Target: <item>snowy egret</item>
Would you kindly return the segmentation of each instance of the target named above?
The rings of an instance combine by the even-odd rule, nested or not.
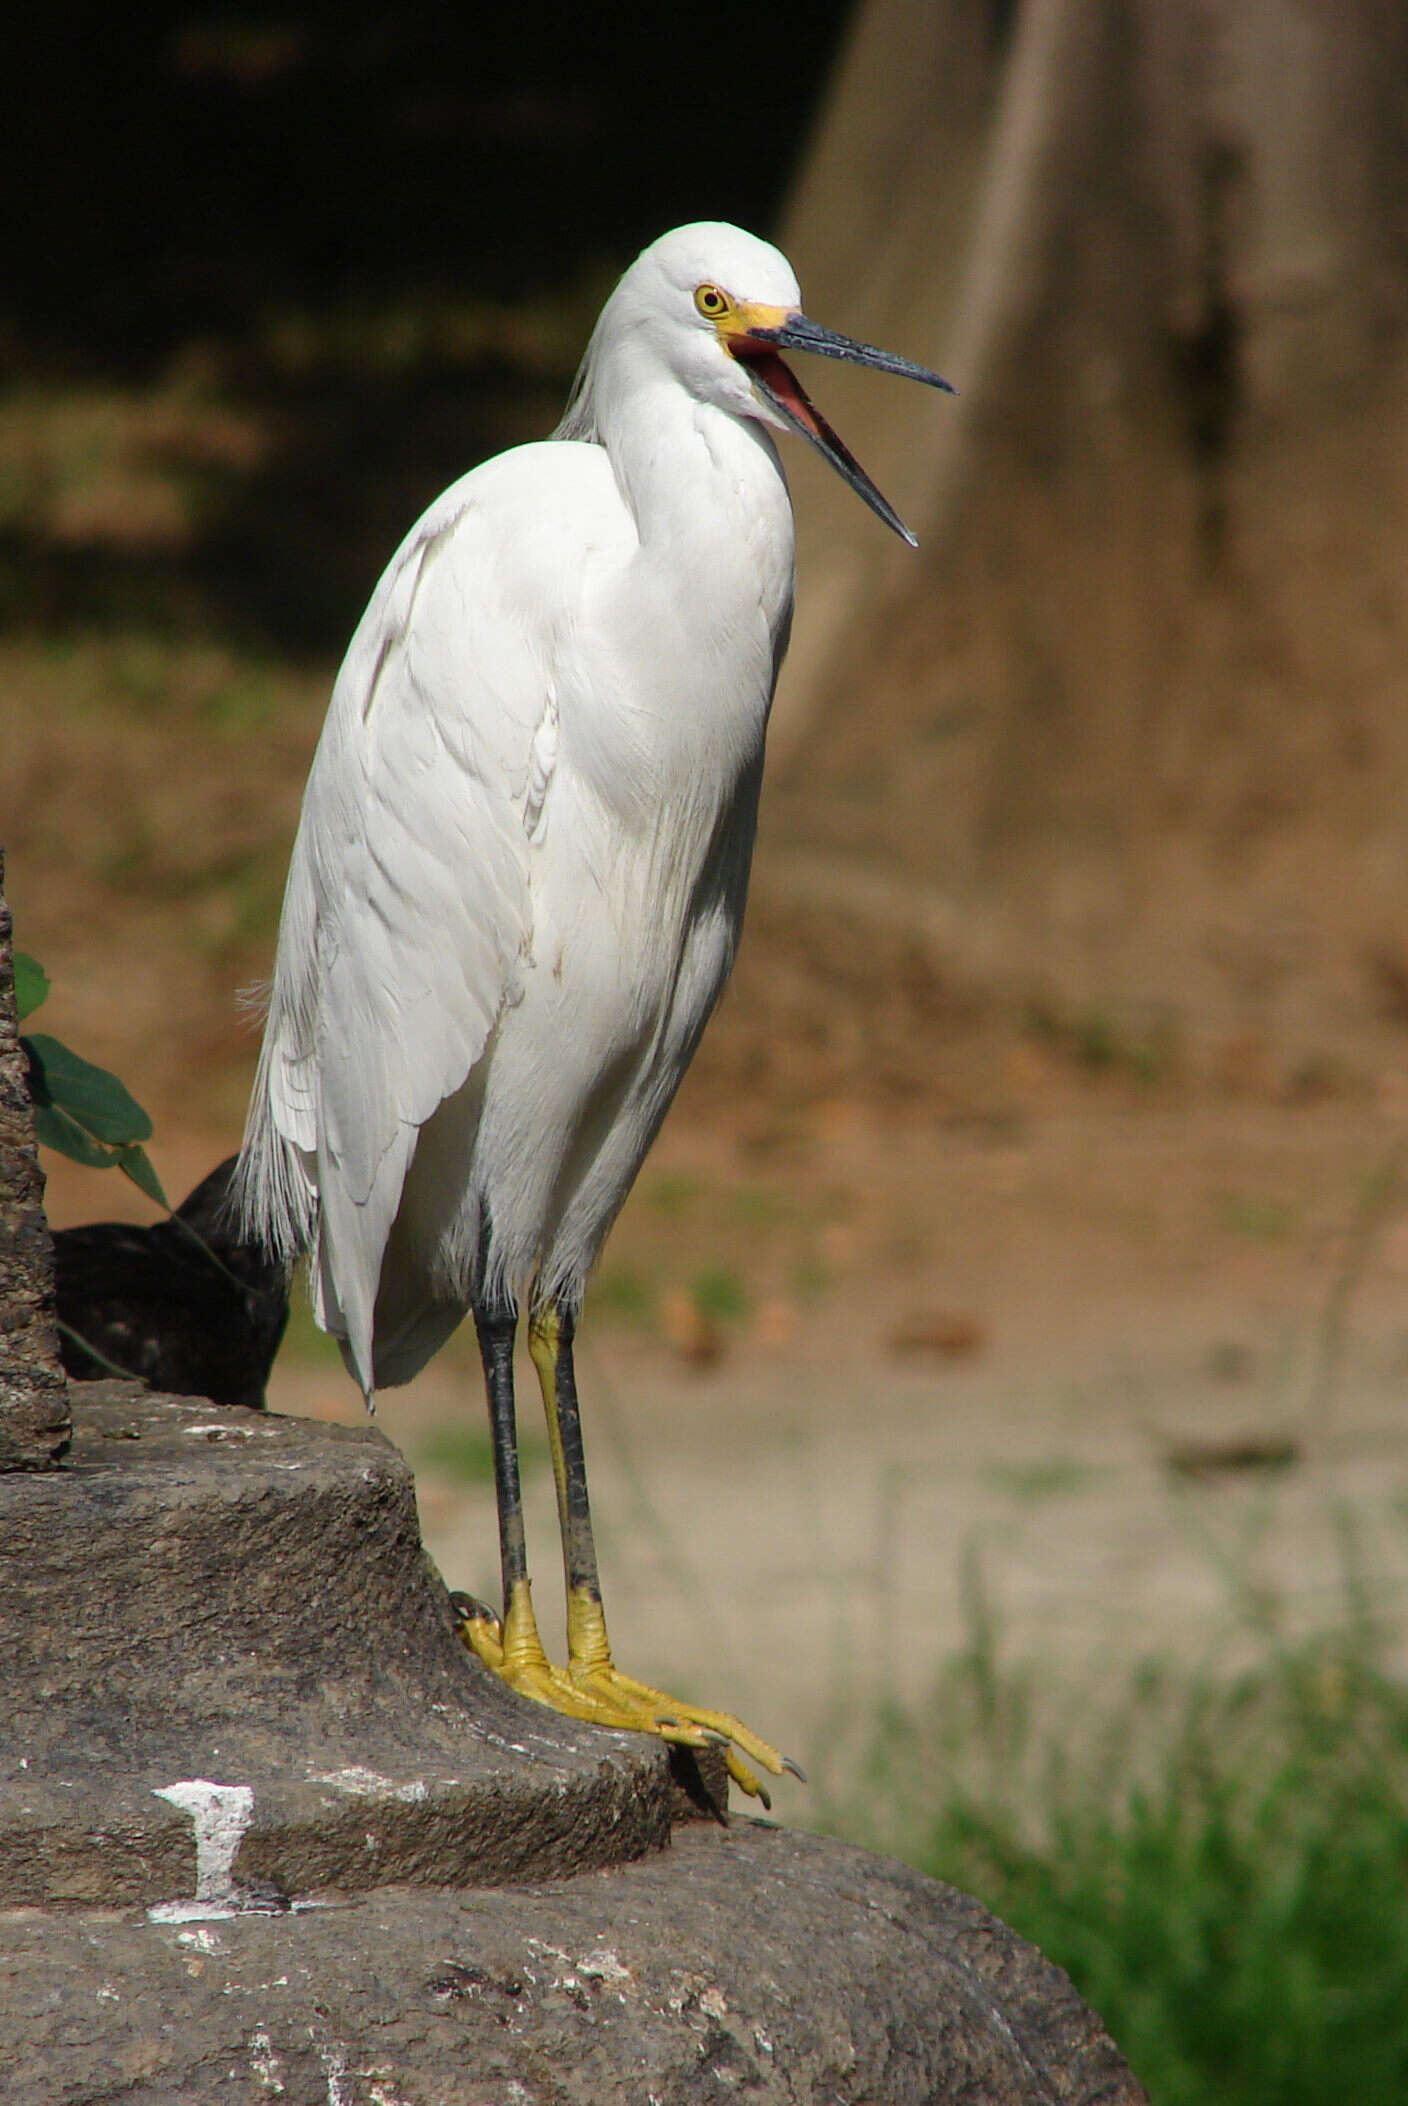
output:
[[[493,1442],[503,1585],[503,1618],[474,1608],[466,1640],[512,1687],[571,1714],[697,1746],[724,1740],[735,1779],[758,1792],[750,1762],[779,1773],[783,1758],[731,1716],[680,1703],[619,1673],[610,1656],[591,1529],[572,1355],[575,1320],[591,1266],[665,1114],[730,970],[743,918],[768,714],[793,606],[793,518],[772,428],[806,436],[891,529],[914,539],[799,386],[780,354],[804,349],[946,388],[937,374],[808,321],[791,267],[771,245],[726,224],[700,223],[664,235],[628,268],[600,314],[558,433],[481,464],[434,502],[392,559],[348,648],[312,765],[287,882],[264,1042],[245,1135],[239,1180],[243,1225],[286,1261],[307,1250],[314,1310],[365,1393],[409,1380],[472,1310],[484,1365]],[[513,1345],[521,1308],[548,1415],[568,1599],[568,1664],[549,1664],[532,1615],[519,1483],[513,1387]]]

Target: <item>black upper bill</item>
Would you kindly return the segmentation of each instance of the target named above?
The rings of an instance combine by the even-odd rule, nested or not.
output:
[[[856,363],[953,393],[951,384],[917,363],[830,331],[797,313],[778,327],[754,328],[731,348],[748,366],[753,379],[788,426],[809,440],[874,512],[910,546],[917,547],[917,540],[823,417],[778,354],[784,349],[805,351]]]
[[[794,349],[864,365],[900,377],[911,379],[950,393],[957,392],[952,385],[933,371],[903,357],[849,338],[815,323],[803,314],[795,314],[779,327],[750,330],[752,339],[769,343],[781,350]]]

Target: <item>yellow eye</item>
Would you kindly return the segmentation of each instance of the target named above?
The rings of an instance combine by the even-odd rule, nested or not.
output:
[[[698,312],[707,319],[716,321],[728,313],[733,304],[728,295],[715,285],[706,282],[697,287],[694,296],[694,303]]]

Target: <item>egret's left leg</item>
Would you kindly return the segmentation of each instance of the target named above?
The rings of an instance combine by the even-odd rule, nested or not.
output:
[[[573,1357],[574,1313],[567,1306],[547,1304],[530,1315],[529,1344],[543,1394],[555,1480],[566,1586],[569,1678],[583,1696],[619,1711],[619,1723],[677,1739],[700,1732],[727,1742],[728,1770],[741,1788],[769,1803],[758,1779],[737,1749],[774,1774],[797,1768],[732,1715],[685,1704],[620,1672],[614,1665],[606,1629],[590,1514]]]

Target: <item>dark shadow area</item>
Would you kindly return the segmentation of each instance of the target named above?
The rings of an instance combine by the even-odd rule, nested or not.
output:
[[[0,529],[0,626],[62,634],[137,626],[170,637],[183,634],[224,635],[253,649],[322,656],[345,643],[378,574],[429,498],[478,460],[508,444],[545,436],[556,420],[571,374],[556,383],[505,366],[471,366],[416,374],[408,383],[349,373],[311,385],[281,385],[255,375],[223,397],[255,415],[268,441],[251,466],[203,462],[177,441],[143,449],[143,463],[169,475],[188,492],[194,517],[193,531],[176,545],[103,537],[65,544],[24,517]]]
[[[684,218],[719,215],[765,230],[771,223],[846,15],[839,0],[794,15],[724,3],[708,10],[592,9],[537,0],[511,11],[437,5],[147,10],[139,17],[73,7],[26,19],[7,49],[9,161],[24,172],[0,293],[0,364],[22,421],[29,390],[174,390],[252,418],[260,438],[245,459],[218,459],[179,436],[134,441],[140,466],[173,476],[185,506],[181,535],[54,530],[26,493],[43,474],[26,466],[0,509],[0,626],[48,630],[127,624],[232,635],[253,646],[321,654],[341,647],[390,551],[431,495],[488,452],[552,429],[600,292],[639,245]]]

